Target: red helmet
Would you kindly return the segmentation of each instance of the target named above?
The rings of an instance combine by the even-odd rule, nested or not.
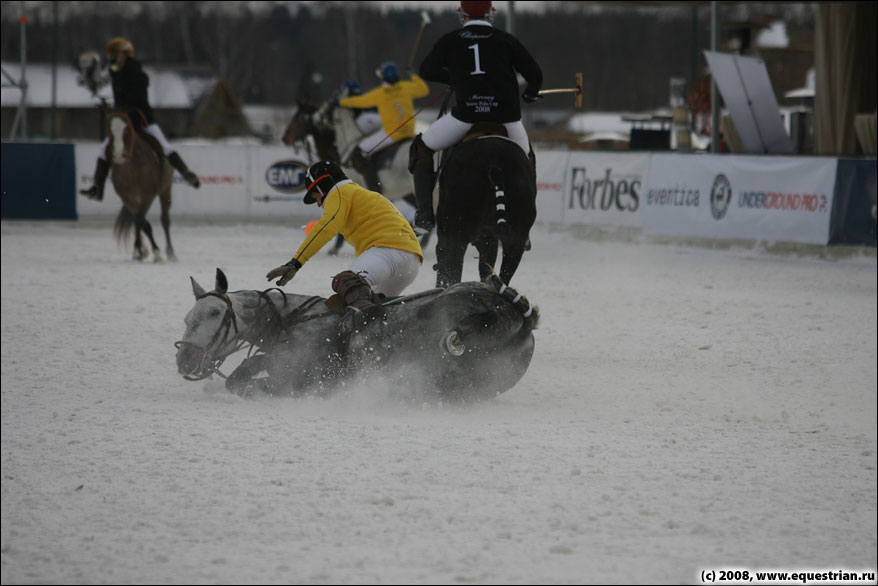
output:
[[[492,10],[492,1],[461,1],[458,12],[462,12],[472,18],[481,19],[488,15]]]

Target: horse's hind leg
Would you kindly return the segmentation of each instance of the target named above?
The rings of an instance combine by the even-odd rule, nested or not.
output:
[[[132,260],[137,261],[141,261],[145,259],[148,254],[148,252],[143,245],[141,234],[141,228],[135,217],[135,225],[134,223],[135,232],[134,247],[132,256]]]
[[[337,255],[343,246],[345,242],[344,236],[342,234],[338,234],[334,243],[333,248],[330,249],[328,253],[333,256]]]
[[[143,213],[139,213],[136,217],[136,224],[146,235],[151,245],[154,256],[154,262],[158,263],[162,261],[160,249],[155,241],[151,225],[145,216],[145,212]],[[141,258],[141,260],[145,257],[145,253]]]
[[[498,251],[498,244],[497,240],[487,233],[476,240],[474,244],[479,253],[479,270],[480,280],[484,281],[489,276],[495,272],[495,268]]]
[[[445,288],[453,284],[461,282],[464,257],[468,244],[465,239],[457,239],[453,242],[448,242],[447,239],[440,238],[436,248],[437,264],[437,276],[436,287]]]
[[[171,205],[171,189],[170,186],[164,191],[160,193],[161,214],[161,222],[166,239],[166,253],[169,261],[176,262],[177,260],[171,241],[170,234],[170,216],[169,212]]]
[[[500,275],[503,282],[508,285],[516,271],[522,259],[525,249],[525,242],[517,243],[503,246],[503,257]]]

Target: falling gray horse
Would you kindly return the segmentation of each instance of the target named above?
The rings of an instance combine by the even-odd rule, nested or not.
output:
[[[339,314],[330,309],[323,297],[285,293],[278,289],[229,291],[226,275],[218,268],[214,290],[207,291],[191,278],[196,303],[185,317],[186,331],[178,346],[176,360],[179,374],[190,380],[200,380],[217,373],[228,356],[249,347],[249,354],[226,380],[227,389],[245,397],[257,391],[273,396],[328,395],[341,386],[376,380],[444,398],[487,399],[509,390],[525,375],[534,351],[534,329],[538,326],[539,312],[527,299],[494,277],[485,282],[465,282],[443,289],[434,289],[387,301],[383,306],[385,317],[348,336],[338,332]]]

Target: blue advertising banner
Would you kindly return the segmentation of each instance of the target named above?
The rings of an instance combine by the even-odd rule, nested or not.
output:
[[[838,163],[833,210],[831,219],[829,244],[868,245],[876,246],[876,193],[878,182],[875,159],[840,159]]]
[[[2,219],[76,219],[74,144],[2,142],[2,213]]]

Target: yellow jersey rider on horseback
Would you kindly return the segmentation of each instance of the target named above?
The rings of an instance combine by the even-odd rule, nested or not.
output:
[[[383,84],[362,95],[350,96],[339,100],[338,106],[350,108],[376,108],[381,121],[381,126],[363,138],[352,156],[352,162],[363,175],[368,188],[374,191],[380,191],[380,185],[373,157],[375,153],[403,140],[413,137],[415,133],[414,108],[414,99],[429,95],[429,86],[418,76],[412,73],[409,81],[401,80],[397,65],[391,61],[386,61],[379,66],[375,73]]]
[[[170,144],[160,128],[156,123],[153,111],[148,101],[147,89],[149,85],[149,77],[143,70],[141,63],[134,58],[134,47],[130,41],[119,36],[108,41],[106,52],[111,64],[110,70],[115,108],[127,112],[137,128],[145,117],[146,128],[142,129],[157,140],[169,162],[185,179],[189,184],[196,188],[200,187],[198,176],[190,170]],[[105,181],[109,172],[110,165],[106,157],[106,149],[110,140],[106,137],[100,147],[94,178],[94,186],[79,192],[91,199],[102,200]]]
[[[432,201],[434,179],[433,156],[435,151],[450,148],[464,138],[475,122],[491,122],[503,124],[509,138],[519,145],[534,163],[534,158],[527,133],[522,123],[517,73],[521,74],[527,85],[521,97],[528,103],[538,101],[542,82],[541,68],[519,40],[505,31],[495,29],[491,24],[495,10],[490,1],[461,1],[458,11],[462,27],[441,37],[421,64],[419,73],[425,80],[450,85],[455,95],[455,104],[451,111],[437,120],[422,134],[418,135],[412,145],[409,168],[412,172],[418,209],[415,218],[416,231],[425,232],[432,228],[435,222]]]
[[[346,240],[355,247],[356,257],[349,269],[333,276],[332,288],[338,294],[326,302],[336,310],[348,309],[339,324],[341,333],[349,333],[382,316],[379,294],[396,297],[417,278],[423,259],[423,253],[419,242],[410,224],[393,204],[379,193],[366,189],[350,180],[338,164],[331,161],[318,161],[309,168],[306,174],[309,186],[303,200],[305,204],[315,203],[324,210],[322,217],[310,231],[296,253],[290,261],[268,272],[266,276],[269,281],[275,279],[278,286],[285,286],[309,259],[338,234],[344,234]]]

